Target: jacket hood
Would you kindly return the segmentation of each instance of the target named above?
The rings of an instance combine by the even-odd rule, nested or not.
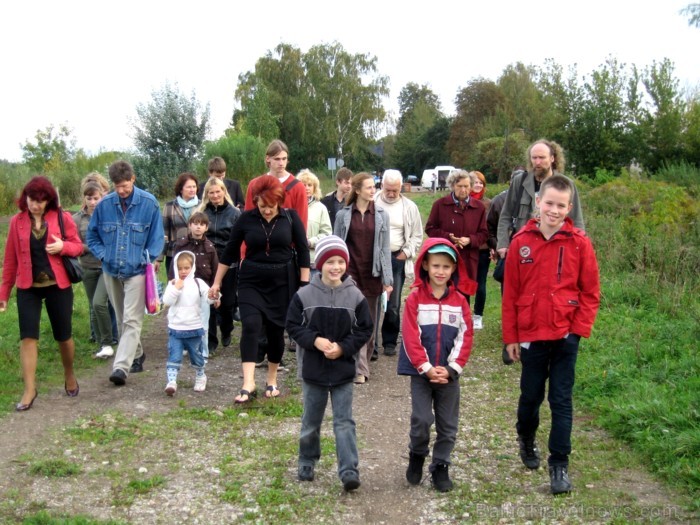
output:
[[[174,256],[173,263],[173,275],[177,278],[179,278],[179,274],[177,270],[177,262],[179,258],[182,254],[189,254],[193,258],[193,262],[190,271],[184,281],[190,280],[194,280],[195,276],[196,268],[196,255],[190,251],[185,250],[179,252]]]
[[[428,284],[428,272],[422,268],[422,263],[426,254],[430,248],[439,245],[444,245],[449,247],[454,250],[457,256],[457,269],[453,274],[451,280],[457,290],[466,295],[475,295],[477,288],[477,283],[468,277],[465,263],[460,256],[459,251],[453,243],[446,239],[442,238],[433,237],[424,240],[423,244],[416,258],[415,267],[415,275],[418,277],[412,287],[421,287]]]

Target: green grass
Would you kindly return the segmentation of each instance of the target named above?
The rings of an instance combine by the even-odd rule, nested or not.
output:
[[[30,464],[29,471],[32,475],[50,477],[65,477],[74,476],[78,474],[82,471],[81,467],[75,463],[64,459],[41,459]]]

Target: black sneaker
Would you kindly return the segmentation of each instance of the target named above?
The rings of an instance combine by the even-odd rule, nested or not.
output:
[[[345,475],[342,480],[344,490],[349,492],[357,489],[361,486],[358,473],[350,472]]]
[[[422,479],[425,456],[418,455],[411,452],[409,456],[409,463],[408,467],[406,471],[406,478],[408,482],[412,485],[419,485]]]
[[[138,373],[143,372],[143,364],[146,358],[146,354],[144,353],[138,358],[134,359],[134,361],[133,361],[130,369],[130,373]]]
[[[514,362],[510,357],[506,349],[506,345],[503,345],[502,354],[502,360],[505,365],[510,365]]]
[[[298,481],[314,481],[314,466],[300,466],[298,469]]]
[[[568,476],[568,468],[565,466],[549,466],[549,472],[551,488],[551,493],[554,495],[569,493],[572,489],[572,485]]]
[[[232,339],[231,335],[230,334],[227,336],[222,338],[222,345],[223,347],[227,347],[230,346]]]
[[[385,346],[384,349],[384,355],[387,356],[395,356],[397,352],[396,351],[396,347],[394,346]]]
[[[523,463],[528,469],[538,469],[540,465],[540,457],[534,436],[526,437],[518,435],[518,439],[520,451],[520,456]]]
[[[450,492],[453,488],[453,483],[449,477],[449,466],[445,463],[436,465],[432,473],[432,484],[435,489],[440,492]]]
[[[123,370],[119,369],[114,369],[108,380],[116,386],[122,386],[126,383],[127,374]]]
[[[211,356],[213,355],[218,347],[218,341],[216,342],[209,341],[207,344],[208,344],[208,349],[210,357]]]
[[[372,361],[377,361],[379,358],[379,354],[377,350],[378,349],[374,349],[374,350],[370,359]]]

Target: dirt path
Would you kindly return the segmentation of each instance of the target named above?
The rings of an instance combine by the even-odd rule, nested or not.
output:
[[[409,487],[404,478],[410,414],[409,379],[395,375],[396,358],[383,356],[372,365],[372,379],[355,390],[354,414],[358,425],[362,487],[356,494],[344,495],[333,472],[322,472],[315,484],[304,484],[305,490],[338,492],[338,506],[330,523],[415,524],[454,522],[455,514],[463,520],[484,523],[556,522],[563,523],[607,523],[630,506],[633,519],[649,509],[670,512],[659,523],[691,521],[689,515],[680,509],[673,494],[632,461],[625,466],[625,449],[581,417],[575,423],[573,473],[576,490],[569,499],[555,501],[548,493],[547,476],[543,469],[534,473],[521,467],[513,437],[513,416],[517,390],[518,369],[500,364],[498,349],[489,348],[489,340],[495,340],[495,332],[478,332],[474,351],[463,378],[460,431],[451,474],[458,487],[449,496],[437,495],[426,480],[420,487]],[[205,395],[196,395],[189,389],[181,391],[175,399],[163,395],[165,355],[165,315],[154,318],[142,340],[147,351],[146,372],[129,377],[126,388],[114,388],[107,380],[110,370],[109,362],[89,376],[80,376],[81,393],[77,399],[68,399],[60,389],[39,397],[32,411],[8,414],[2,421],[3,432],[0,436],[0,502],[20,492],[25,503],[38,502],[53,512],[73,515],[80,513],[103,519],[121,519],[131,523],[227,523],[235,521],[231,504],[224,504],[210,494],[202,494],[186,468],[173,473],[169,491],[151,493],[125,509],[95,495],[92,480],[60,485],[49,479],[29,476],[21,454],[60,447],[55,430],[70,426],[77,419],[113,411],[141,418],[175,409],[184,401],[188,407],[227,408],[240,384],[240,366],[235,345],[220,352],[208,365],[209,386]],[[157,442],[144,442],[145,455],[161,456]],[[298,420],[279,430],[295,440],[298,432]],[[290,370],[281,384],[294,382],[294,357],[289,355]],[[295,483],[295,458],[289,458],[288,483]],[[186,512],[173,512],[174,505],[185,505],[186,509],[197,509],[196,519]],[[590,519],[584,510],[602,508],[607,514]],[[264,370],[257,370],[258,386],[264,385]],[[26,508],[36,511],[36,503]],[[323,432],[331,432],[328,423]]]

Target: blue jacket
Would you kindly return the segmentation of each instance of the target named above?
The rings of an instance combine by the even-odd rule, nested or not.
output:
[[[92,215],[87,231],[87,245],[91,252],[102,261],[102,268],[105,273],[119,279],[125,279],[145,273],[147,249],[151,263],[162,253],[164,245],[164,231],[158,202],[153,195],[134,186],[131,202],[124,214],[122,210],[119,197],[114,191],[100,201]]]

